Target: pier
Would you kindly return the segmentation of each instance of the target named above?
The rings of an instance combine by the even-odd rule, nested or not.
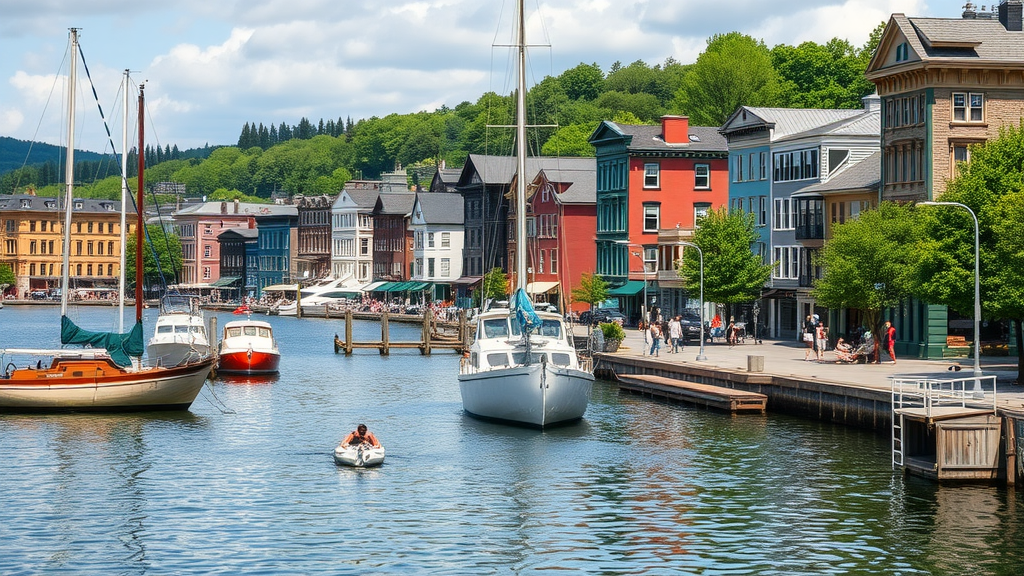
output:
[[[420,341],[391,341],[390,336],[389,324],[391,320],[389,312],[384,312],[379,315],[381,334],[381,341],[354,341],[352,330],[355,314],[350,310],[344,311],[344,339],[335,334],[334,338],[334,348],[335,354],[342,352],[349,356],[357,349],[376,349],[382,355],[389,355],[392,349],[418,349],[422,355],[429,355],[435,350],[451,350],[461,354],[469,349],[470,337],[465,310],[460,311],[459,319],[453,334],[450,326],[441,325],[434,320],[432,312],[429,308],[424,310],[422,317],[422,328]]]
[[[763,394],[734,389],[695,383],[687,381],[658,376],[638,375],[618,376],[620,389],[632,392],[637,394],[713,408],[734,414],[741,413],[764,413],[766,409],[767,397]]]

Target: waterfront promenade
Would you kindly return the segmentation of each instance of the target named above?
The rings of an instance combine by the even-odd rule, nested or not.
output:
[[[883,361],[879,364],[837,364],[834,350],[825,351],[823,362],[804,361],[806,347],[796,342],[765,340],[759,345],[748,338],[746,342],[730,347],[727,343],[705,344],[705,361],[696,361],[701,346],[694,341],[678,353],[671,353],[663,342],[659,357],[648,357],[644,348],[644,334],[636,329],[626,329],[626,337],[618,351],[609,356],[643,360],[653,365],[678,366],[747,373],[748,356],[763,356],[763,374],[795,380],[887,392],[891,390],[890,377],[897,374],[913,374],[944,375],[965,377],[971,375],[973,368],[973,358],[949,358],[938,360],[925,360],[913,358],[898,358],[897,364],[887,363],[888,356],[882,352]],[[1016,357],[983,357],[980,362],[984,375],[997,375],[997,400],[1000,409],[1024,412],[1024,386],[1016,384]],[[962,367],[960,372],[950,372],[949,368],[956,365]],[[576,334],[585,334],[585,327],[577,327]]]

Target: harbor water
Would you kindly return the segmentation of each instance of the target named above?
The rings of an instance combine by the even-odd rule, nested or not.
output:
[[[622,394],[612,383],[598,381],[584,421],[544,432],[478,421],[463,414],[457,381],[458,357],[448,352],[426,357],[404,350],[385,358],[366,350],[349,357],[333,354],[333,334],[343,334],[343,321],[269,317],[282,352],[280,377],[267,380],[218,378],[187,412],[123,414],[0,415],[0,574],[72,573],[77,574],[507,574],[543,572],[625,574],[1024,574],[1024,498],[1010,487],[938,485],[891,471],[888,438],[873,433],[777,415],[739,417]],[[53,347],[60,337],[57,307],[8,306],[0,312],[0,347]],[[387,461],[377,469],[344,469],[333,462],[333,447],[362,421],[387,447]],[[72,318],[91,329],[111,329],[112,308],[74,309]],[[392,340],[416,340],[420,326],[392,324]],[[379,325],[359,321],[354,333],[357,340],[379,339]],[[219,327],[238,316],[220,314]],[[147,311],[149,332],[156,311]]]

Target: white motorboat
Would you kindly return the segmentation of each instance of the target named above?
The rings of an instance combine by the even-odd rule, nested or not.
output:
[[[148,341],[147,352],[150,365],[175,366],[207,357],[210,353],[209,341],[203,315],[197,298],[185,295],[167,295],[161,301],[161,311],[156,323],[154,336]]]
[[[526,227],[527,205],[525,94],[525,20],[522,0],[518,1],[517,53],[516,158],[515,194],[516,210],[515,234],[516,242],[515,290],[509,307],[488,310],[477,317],[476,338],[470,349],[469,357],[463,359],[458,377],[464,410],[473,416],[529,426],[544,427],[579,420],[585,414],[594,380],[593,372],[582,367],[562,317],[556,314],[536,312],[526,291],[527,271]]]
[[[273,336],[273,329],[268,322],[248,320],[227,322],[224,327],[224,336],[219,349],[219,362],[218,371],[233,374],[277,374],[280,360],[280,354],[277,343]]]
[[[357,446],[352,446],[344,447],[340,444],[334,449],[334,460],[338,464],[355,467],[372,467],[381,465],[385,458],[385,450],[383,447],[375,448],[368,444],[361,444]]]
[[[283,304],[276,309],[279,316],[296,316],[299,302],[303,308],[303,315],[319,312],[322,316],[324,305],[341,304],[354,300],[360,299],[363,294],[353,278],[349,276],[345,278],[333,280],[324,284],[302,288],[299,292],[300,297],[298,301]]]

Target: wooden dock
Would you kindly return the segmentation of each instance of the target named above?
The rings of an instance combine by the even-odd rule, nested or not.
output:
[[[423,313],[421,339],[417,341],[390,341],[389,315],[386,311],[380,315],[381,341],[354,341],[352,333],[353,314],[352,310],[345,311],[345,337],[341,338],[336,334],[334,338],[334,353],[344,352],[348,356],[356,349],[377,349],[381,355],[389,355],[392,348],[399,349],[418,349],[422,355],[430,355],[434,349],[446,349],[461,353],[469,350],[469,333],[464,309],[460,314],[458,330],[455,334],[445,333],[434,321],[431,311],[427,309]]]
[[[643,395],[713,408],[733,413],[766,413],[767,396],[763,394],[711,385],[702,384],[659,376],[630,374],[618,376],[620,389]]]

